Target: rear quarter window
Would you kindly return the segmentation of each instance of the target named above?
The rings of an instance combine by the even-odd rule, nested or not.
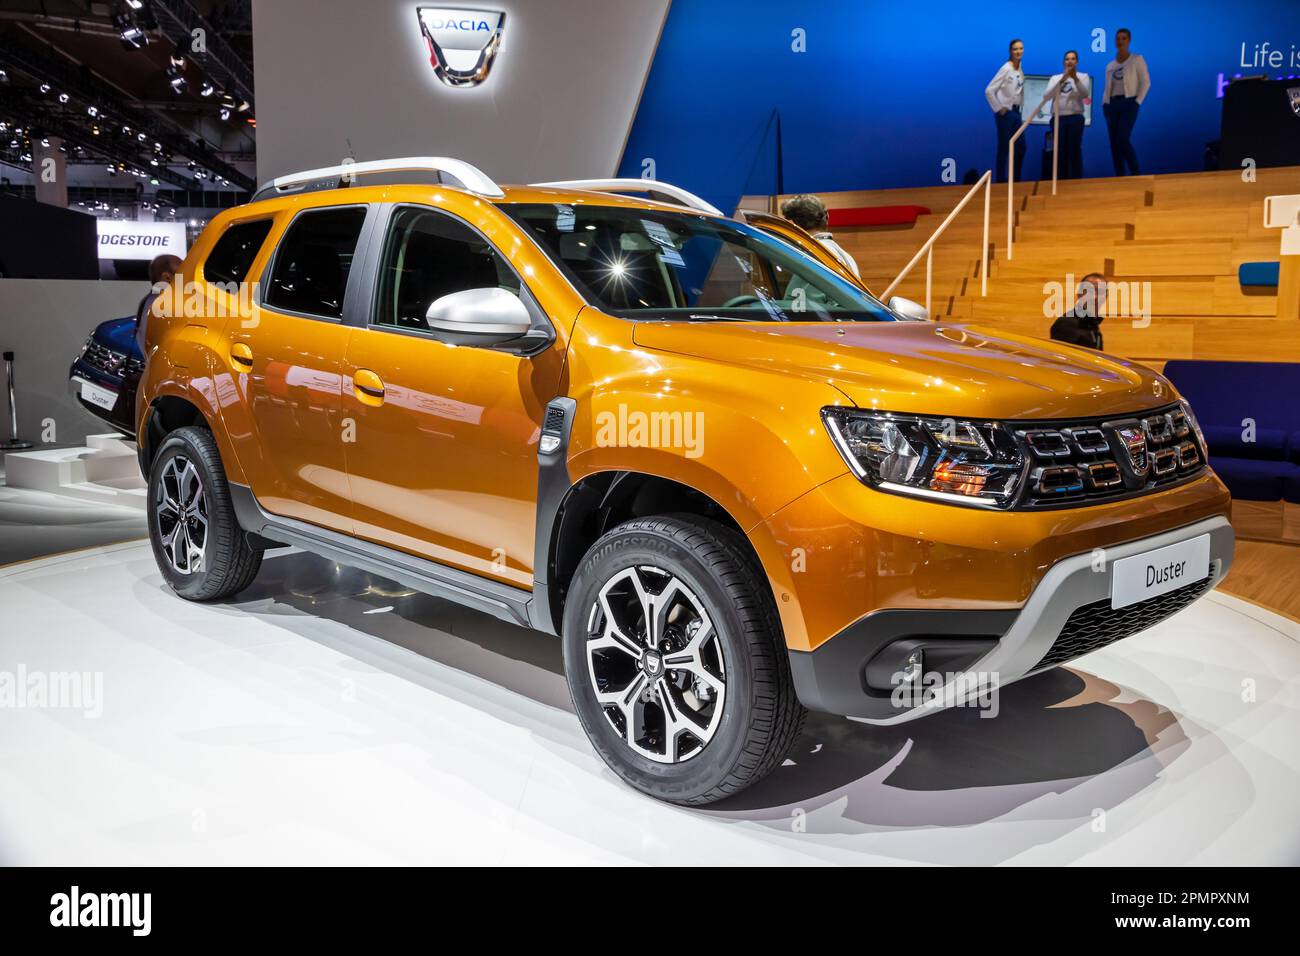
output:
[[[203,264],[204,277],[206,281],[238,284],[244,282],[272,226],[271,218],[231,225],[217,241]]]

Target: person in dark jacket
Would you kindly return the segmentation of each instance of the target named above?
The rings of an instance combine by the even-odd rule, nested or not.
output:
[[[1106,280],[1100,273],[1090,273],[1078,283],[1076,303],[1073,308],[1054,322],[1050,332],[1051,339],[1097,350],[1103,350],[1103,337],[1099,327],[1103,319],[1101,313],[1106,297]]]
[[[181,268],[182,260],[177,256],[170,254],[156,256],[150,263],[148,269],[150,284],[150,290],[139,303],[136,314],[136,341],[141,354],[145,354],[145,340],[148,316],[154,302],[158,297],[160,287],[171,283],[177,271]]]

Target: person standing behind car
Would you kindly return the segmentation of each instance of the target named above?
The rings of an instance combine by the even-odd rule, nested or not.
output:
[[[1137,155],[1131,139],[1140,107],[1150,89],[1149,72],[1143,56],[1130,53],[1131,31],[1122,27],[1115,34],[1116,57],[1106,66],[1103,102],[1103,109],[1108,129],[1115,176],[1124,176],[1126,167],[1131,175],[1140,175]]]
[[[1005,182],[1008,170],[1008,156],[1010,140],[1022,124],[1021,112],[1023,105],[1024,74],[1021,66],[1024,50],[1024,43],[1018,37],[1009,43],[1009,58],[995,74],[985,90],[986,99],[995,115],[997,138],[997,157],[995,165],[996,182]],[[1026,146],[1022,136],[1015,144],[1015,177],[1019,180]]]
[[[180,258],[171,254],[164,254],[156,257],[149,263],[148,274],[151,285],[150,290],[140,302],[137,308],[135,338],[139,350],[143,358],[145,352],[145,339],[147,320],[154,301],[158,298],[160,286],[170,284],[183,263]]]
[[[1085,127],[1085,103],[1092,96],[1092,84],[1089,74],[1077,72],[1078,52],[1071,49],[1064,54],[1063,72],[1051,76],[1048,87],[1049,93],[1061,88],[1055,104],[1059,119],[1059,143],[1054,144],[1058,152],[1058,176],[1063,179],[1083,178],[1082,139]]]
[[[781,204],[781,216],[808,232],[838,260],[850,270],[855,277],[860,277],[859,269],[854,257],[839,245],[828,230],[829,220],[828,211],[823,202],[815,195],[806,194],[792,197]]]

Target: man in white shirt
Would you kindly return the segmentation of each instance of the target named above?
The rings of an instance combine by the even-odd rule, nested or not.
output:
[[[1064,56],[1063,71],[1050,77],[1048,92],[1059,91],[1054,105],[1059,118],[1060,141],[1055,147],[1059,149],[1058,176],[1063,179],[1083,178],[1082,141],[1085,125],[1085,107],[1092,95],[1092,86],[1089,74],[1077,72],[1078,52],[1070,49]]]
[[[807,194],[792,197],[781,204],[781,216],[808,232],[856,277],[860,277],[859,267],[853,257],[836,242],[828,230],[829,218],[828,210],[818,196]]]
[[[1116,57],[1106,66],[1103,102],[1103,108],[1109,132],[1112,158],[1116,176],[1124,176],[1126,167],[1130,175],[1139,175],[1138,157],[1131,141],[1132,132],[1138,116],[1139,108],[1150,89],[1149,73],[1143,56],[1130,53],[1131,30],[1120,28],[1115,35]]]
[[[1009,56],[985,89],[986,100],[994,113],[997,136],[997,156],[994,169],[996,182],[1005,182],[1008,173],[1010,140],[1022,124],[1022,116],[1024,76],[1021,64],[1024,52],[1024,43],[1018,39],[1013,39],[1009,46]],[[1015,178],[1020,179],[1026,145],[1023,135],[1015,144]]]

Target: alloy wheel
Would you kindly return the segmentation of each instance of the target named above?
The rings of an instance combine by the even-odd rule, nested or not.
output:
[[[699,598],[678,576],[654,566],[636,566],[619,571],[602,586],[588,616],[586,653],[589,676],[598,702],[613,728],[634,751],[658,763],[679,763],[698,755],[714,736],[722,716],[726,692],[726,674],[721,642]]]
[[[182,575],[189,575],[203,571],[208,533],[208,504],[202,477],[192,460],[183,455],[176,455],[166,463],[156,489],[154,505],[161,547],[173,570]]]

